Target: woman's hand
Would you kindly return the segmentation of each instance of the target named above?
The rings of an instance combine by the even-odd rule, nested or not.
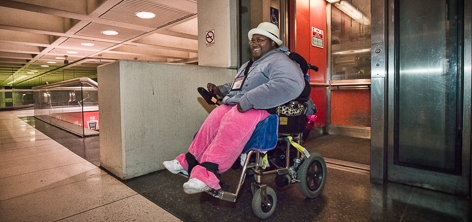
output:
[[[207,83],[207,88],[209,92],[213,93],[218,96],[221,97],[222,97],[221,91],[219,89],[215,84],[211,83]]]
[[[240,113],[242,113],[246,112],[246,111],[242,109],[242,106],[241,108],[240,103],[237,103],[237,108]]]

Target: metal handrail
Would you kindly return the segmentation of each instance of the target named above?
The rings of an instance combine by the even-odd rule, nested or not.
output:
[[[332,90],[349,90],[360,89],[364,90],[366,89],[370,89],[371,81],[370,79],[352,79],[348,80],[331,80],[327,83],[322,83],[310,82],[310,85],[316,87],[329,87],[331,91]]]
[[[79,83],[86,83],[95,88],[96,89],[98,89],[98,83],[95,81],[87,77],[79,77],[81,78],[77,78],[63,81],[50,84],[32,87],[33,90],[42,89],[47,89],[60,87],[71,86],[71,85],[76,86],[78,82]]]

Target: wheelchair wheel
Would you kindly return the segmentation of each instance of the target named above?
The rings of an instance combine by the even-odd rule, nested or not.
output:
[[[261,193],[261,189],[257,189],[254,194],[252,201],[252,208],[254,213],[258,218],[262,219],[266,219],[270,217],[273,213],[275,210],[277,202],[277,197],[275,192],[272,188],[268,187],[266,187],[267,197],[270,203],[266,204],[265,205],[262,201]]]
[[[326,169],[326,165],[324,159],[319,153],[314,153],[309,156],[311,157],[305,159],[300,167],[298,171],[298,177],[300,181],[299,186],[302,192],[306,197],[311,198],[315,198],[320,195],[324,188],[327,173]]]

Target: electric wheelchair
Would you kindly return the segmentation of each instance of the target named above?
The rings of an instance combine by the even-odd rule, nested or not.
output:
[[[250,188],[252,195],[252,209],[254,214],[261,219],[268,219],[274,212],[277,205],[277,196],[273,188],[264,183],[262,178],[271,175],[275,175],[275,184],[279,187],[284,187],[291,184],[298,183],[301,193],[308,198],[316,198],[322,193],[326,181],[327,171],[324,159],[319,153],[309,153],[302,145],[303,132],[306,128],[307,120],[306,114],[307,108],[307,98],[303,99],[304,98],[291,101],[274,109],[271,113],[274,113],[258,124],[251,138],[242,153],[240,162],[242,167],[241,174],[235,192],[230,192],[223,189],[217,190],[210,190],[205,192],[217,198],[226,201],[235,202],[239,193],[242,189],[247,177],[252,177]],[[198,87],[198,91],[207,102],[209,104],[217,104],[218,98],[202,87]],[[309,98],[310,89],[308,84],[308,89],[304,90],[304,94]]]

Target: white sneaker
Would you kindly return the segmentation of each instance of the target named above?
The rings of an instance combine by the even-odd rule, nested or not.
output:
[[[188,172],[180,165],[179,161],[175,160],[168,161],[164,161],[163,164],[167,170],[174,174],[182,173],[183,174],[187,176],[188,176]]]
[[[194,194],[210,190],[210,187],[209,187],[204,183],[198,179],[196,178],[191,178],[189,181],[183,184],[183,188],[185,193],[190,194]]]

